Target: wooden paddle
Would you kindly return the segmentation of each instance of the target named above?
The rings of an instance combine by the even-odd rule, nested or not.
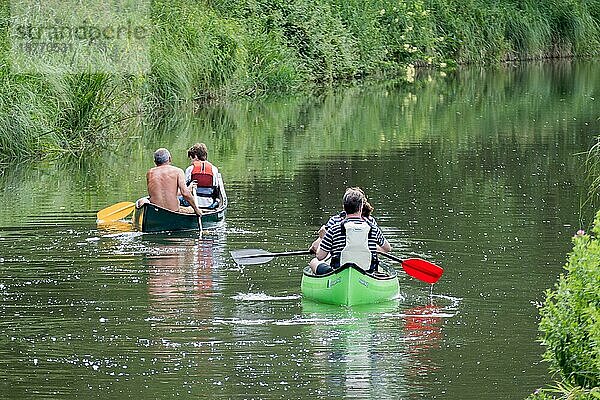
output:
[[[108,207],[101,210],[97,213],[97,222],[105,222],[116,221],[124,218],[128,216],[134,209],[136,203],[130,202],[121,202]]]
[[[403,270],[409,275],[424,282],[432,284],[438,281],[444,272],[443,268],[440,267],[423,259],[417,258],[402,259],[389,253],[382,252],[378,252],[378,254],[401,263]]]
[[[242,265],[246,265],[261,264],[269,262],[275,257],[283,256],[304,255],[309,255],[314,254],[307,250],[299,251],[295,251],[275,253],[270,252],[260,249],[244,249],[240,250],[235,250],[231,252],[232,257],[237,264]]]

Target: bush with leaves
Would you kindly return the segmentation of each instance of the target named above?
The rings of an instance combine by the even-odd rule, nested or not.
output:
[[[598,387],[600,382],[600,213],[598,211],[591,236],[579,230],[573,239],[574,247],[565,266],[567,273],[561,275],[555,289],[547,291],[545,303],[540,310],[541,317],[540,328],[542,335],[541,341],[546,347],[543,359],[550,363],[551,372],[558,374],[562,382],[552,389],[542,390],[532,398],[543,399],[548,398],[549,393],[562,393],[562,398],[593,399],[600,398]]]

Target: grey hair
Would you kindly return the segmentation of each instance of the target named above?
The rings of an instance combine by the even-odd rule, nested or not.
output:
[[[163,165],[169,161],[171,157],[170,152],[165,148],[158,148],[154,153],[154,161],[157,166]]]

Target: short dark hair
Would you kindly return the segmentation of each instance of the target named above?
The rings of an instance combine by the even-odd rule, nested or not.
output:
[[[344,211],[348,214],[353,214],[359,211],[363,205],[365,201],[365,196],[363,192],[358,188],[353,187],[347,189],[343,197],[343,203]]]

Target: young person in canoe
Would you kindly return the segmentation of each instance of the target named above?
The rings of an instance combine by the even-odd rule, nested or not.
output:
[[[325,274],[347,263],[353,263],[366,271],[376,271],[378,266],[377,250],[385,252],[391,251],[391,246],[377,225],[371,224],[361,216],[366,199],[364,193],[358,188],[348,188],[343,197],[343,205],[346,215],[344,219],[333,224],[326,232],[316,250],[316,257],[311,260],[309,264],[314,274]],[[324,261],[331,255],[329,262]]]
[[[207,160],[208,154],[207,146],[203,143],[195,143],[188,151],[188,156],[192,164],[186,168],[185,175],[186,185],[192,190],[197,197],[196,201],[199,207],[210,208],[215,208],[218,206],[219,190],[219,173],[218,168]],[[187,202],[180,196],[181,205],[188,206]]]
[[[335,224],[343,221],[346,217],[346,211],[342,211],[330,217],[326,223],[319,228],[317,239],[310,245],[309,250],[311,253],[315,253],[322,239],[329,228]],[[371,215],[374,210],[373,206],[369,203],[363,190],[359,187],[353,188],[361,192],[365,198],[361,214],[364,219],[371,224],[377,226],[375,218]]]
[[[145,203],[151,203],[175,212],[180,211],[178,196],[178,192],[189,202],[195,213],[199,216],[203,213],[196,205],[193,195],[186,186],[185,181],[184,171],[177,167],[171,165],[171,156],[169,151],[164,148],[159,148],[154,153],[154,160],[155,166],[148,171],[146,175],[148,192],[149,196],[138,200],[135,205],[139,208]]]

